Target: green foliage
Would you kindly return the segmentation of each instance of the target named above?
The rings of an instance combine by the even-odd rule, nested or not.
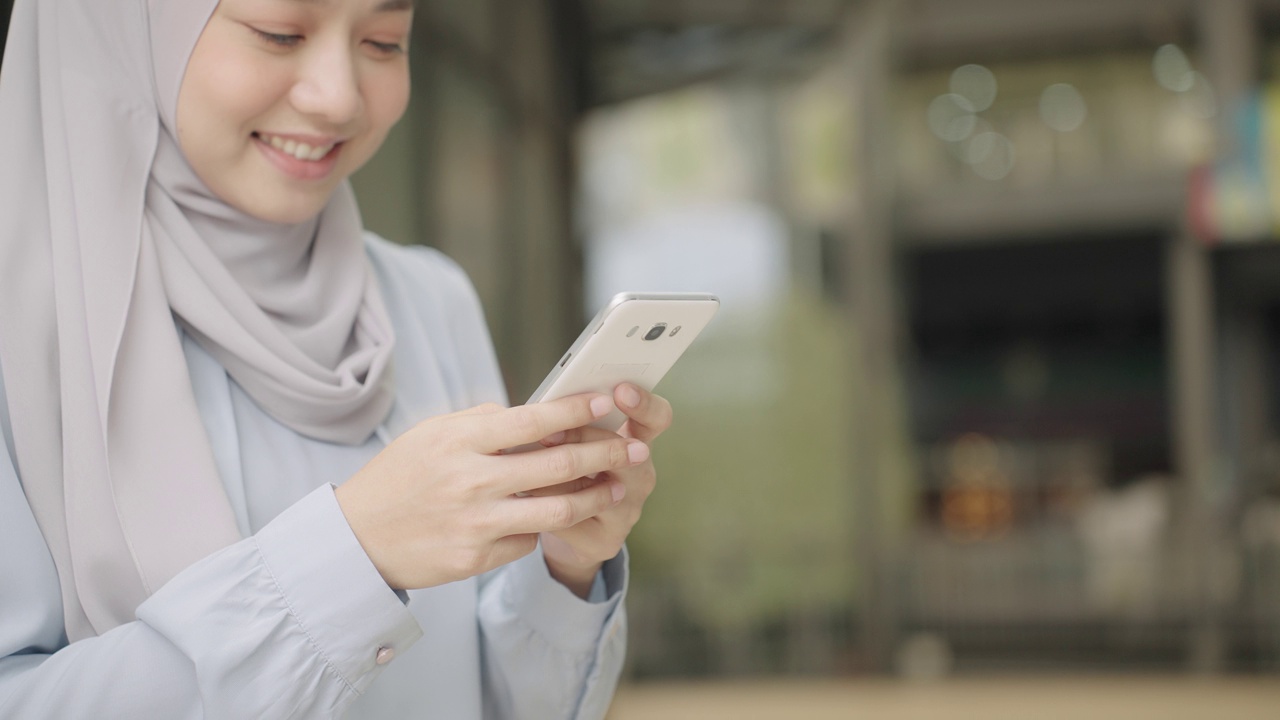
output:
[[[815,297],[795,293],[777,312],[753,325],[729,326],[702,338],[659,389],[676,407],[676,425],[657,445],[659,485],[630,541],[637,584],[675,584],[688,615],[711,628],[741,627],[799,609],[842,607],[850,601],[853,578],[850,477],[847,441],[851,397],[847,319]]]

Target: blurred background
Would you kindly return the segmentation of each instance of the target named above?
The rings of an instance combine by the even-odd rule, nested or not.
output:
[[[660,387],[676,407],[677,425],[657,446],[660,485],[632,539],[630,664],[611,717],[1254,717],[1280,717],[1280,243],[1280,0],[418,0],[412,107],[381,153],[355,180],[366,225],[399,242],[437,245],[467,267],[483,298],[514,402],[526,398],[592,314],[617,290],[701,290],[721,296],[722,314]]]

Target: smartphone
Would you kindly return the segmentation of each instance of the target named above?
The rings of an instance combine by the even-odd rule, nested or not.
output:
[[[598,392],[612,395],[614,388],[625,381],[651,391],[705,328],[719,309],[719,298],[703,293],[619,293],[593,319],[529,399],[529,403],[551,400],[586,392]],[[627,417],[616,409],[591,425],[613,432],[620,431]]]

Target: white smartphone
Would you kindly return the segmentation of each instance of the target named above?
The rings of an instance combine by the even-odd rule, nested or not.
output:
[[[619,293],[607,304],[586,327],[564,356],[529,399],[529,403],[551,400],[586,392],[612,393],[617,384],[629,382],[651,391],[708,324],[720,307],[717,296],[703,293]],[[626,417],[617,409],[591,425],[615,432],[624,426]]]

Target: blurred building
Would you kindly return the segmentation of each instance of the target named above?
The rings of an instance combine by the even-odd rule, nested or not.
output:
[[[701,667],[731,671],[786,670],[796,647],[824,650],[803,636],[845,637],[856,652],[831,664],[928,673],[951,667],[1275,668],[1280,655],[1272,600],[1277,576],[1271,519],[1276,500],[1275,299],[1274,205],[1268,187],[1277,106],[1263,89],[1272,78],[1275,3],[1131,0],[1072,2],[872,0],[739,6],[723,3],[585,3],[588,19],[630,17],[632,32],[605,36],[623,46],[592,66],[608,108],[586,117],[588,153],[655,157],[639,116],[685,136],[683,158],[705,155],[754,179],[739,188],[710,174],[693,197],[706,206],[717,193],[768,206],[785,232],[790,295],[807,288],[844,310],[846,382],[826,385],[849,399],[848,407],[790,414],[778,403],[801,387],[787,378],[814,368],[784,357],[770,371],[782,393],[753,407],[756,413],[804,418],[813,437],[843,426],[844,463],[833,463],[851,482],[842,519],[836,523],[796,498],[790,508],[854,550],[850,629],[812,603],[813,589],[768,565],[835,550],[783,532],[758,546],[749,535],[773,533],[750,503],[685,489],[690,499],[730,505],[740,522],[709,516],[689,519],[733,539],[681,585],[704,588],[654,614],[656,624],[674,608],[696,608],[689,623],[654,641],[679,646],[678,633],[707,636],[683,649],[712,655]],[[587,218],[588,251],[616,254],[622,224],[640,253],[662,254],[662,234],[677,235],[670,209],[644,233],[645,189],[593,201],[592,193],[617,178],[615,157],[578,198],[604,215]],[[803,472],[789,475],[761,457],[712,481],[771,498],[769,484],[818,486]],[[691,82],[703,89],[681,94],[664,120],[657,100],[613,106],[634,96]],[[775,358],[780,326],[768,325],[773,337],[737,354],[735,378],[760,357]],[[752,628],[733,620],[759,595]],[[737,134],[738,155],[711,149]],[[790,600],[769,600],[766,575]],[[756,430],[753,452],[778,432]],[[738,258],[755,257],[744,238]]]
[[[961,664],[1115,665],[1213,668],[1275,666],[1275,612],[1262,611],[1276,568],[1253,563],[1237,529],[1242,518],[1274,501],[1277,478],[1264,459],[1274,437],[1269,354],[1275,342],[1267,320],[1274,302],[1270,231],[1248,234],[1229,250],[1220,245],[1231,200],[1214,204],[1211,165],[1246,152],[1248,100],[1268,77],[1267,36],[1276,8],[1260,1],[1024,3],[976,0],[962,3],[904,2],[887,11],[886,77],[889,133],[865,140],[868,153],[896,171],[890,199],[868,207],[889,230],[862,240],[884,243],[895,288],[881,295],[885,345],[897,348],[917,456],[917,528],[881,555],[900,560],[900,592],[868,600],[899,633],[880,653],[913,635],[944,639]]]

